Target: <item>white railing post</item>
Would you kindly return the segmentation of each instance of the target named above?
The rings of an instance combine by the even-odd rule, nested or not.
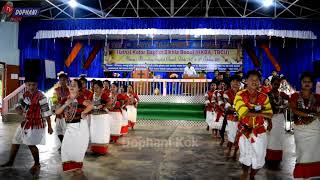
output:
[[[163,86],[163,94],[162,92],[163,96],[166,96],[167,92],[166,83],[166,81],[164,81],[162,82]]]
[[[204,96],[204,95],[208,89],[208,82],[212,80],[206,79],[150,79],[128,78],[92,78],[88,77],[87,80],[90,81],[93,79],[104,81],[104,80],[108,80],[111,82],[115,82],[119,84],[120,86],[126,84],[132,83],[136,92],[140,95],[153,95],[154,93],[154,89],[157,88],[161,91],[161,95],[163,96],[167,96],[171,95],[178,96],[182,95],[187,96]],[[74,80],[74,77],[69,78]]]

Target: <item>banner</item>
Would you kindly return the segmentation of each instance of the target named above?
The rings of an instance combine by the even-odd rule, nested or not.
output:
[[[108,50],[106,47],[105,51],[106,51],[105,55],[104,64],[106,64],[108,69],[112,71],[131,71],[136,68],[139,69],[143,69],[148,68],[152,71],[178,72],[182,72],[186,66],[188,62],[192,63],[194,68],[198,71],[212,71],[218,69],[224,71],[227,67],[231,71],[237,71],[242,63],[242,49],[116,49]]]

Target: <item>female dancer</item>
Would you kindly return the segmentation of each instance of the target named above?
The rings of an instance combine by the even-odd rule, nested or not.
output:
[[[293,94],[290,99],[290,107],[294,115],[294,122],[295,124],[294,133],[296,148],[296,158],[297,156],[296,164],[294,170],[294,178],[311,178],[320,177],[320,153],[318,152],[320,148],[320,123],[319,119],[320,115],[320,94],[314,94],[312,91],[314,79],[312,74],[308,72],[304,72],[300,78],[301,86],[301,91]]]
[[[89,132],[88,123],[84,119],[87,115],[93,108],[93,106],[89,100],[85,100],[81,92],[81,88],[82,86],[79,80],[75,79],[74,81],[73,79],[69,88],[70,94],[63,105],[60,108],[56,109],[56,114],[63,114],[66,122],[67,123],[67,127],[62,144],[61,150],[61,154],[63,169],[63,171],[70,171],[81,170],[83,166],[83,160],[88,146],[89,140]]]

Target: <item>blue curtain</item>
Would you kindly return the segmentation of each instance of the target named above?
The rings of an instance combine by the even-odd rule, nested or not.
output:
[[[38,60],[42,62],[40,64],[42,69],[38,79],[39,79],[39,89],[44,90],[45,90],[52,86],[56,81],[51,79],[46,79],[45,74],[45,69],[44,71],[45,65],[44,60],[50,60],[55,61],[56,70],[57,72],[62,70],[63,68],[64,57],[63,48],[63,42],[59,41],[54,42],[54,40],[52,39],[47,39],[43,40],[34,40],[30,43],[28,47],[25,48],[20,50],[20,76],[25,76],[24,67],[25,61],[28,59]]]
[[[67,67],[63,65],[63,70],[68,73],[70,77],[79,77],[79,75],[84,74],[86,74],[88,78],[89,77],[102,77],[104,76],[103,71],[103,60],[104,50],[102,49],[98,52],[94,60],[90,66],[88,70],[83,69],[83,66],[91,51],[96,43],[102,43],[104,42],[95,41],[91,41],[89,46],[88,41],[75,41],[74,40],[73,45],[78,42],[80,42],[84,45],[73,62],[71,63],[70,67]],[[71,41],[69,39],[69,42],[68,42],[64,45],[66,50],[66,55],[62,62],[67,58],[72,49],[71,45]]]
[[[319,25],[318,21],[307,20],[287,19],[255,18],[123,18],[119,19],[77,19],[55,20],[50,21],[48,20],[24,20],[19,23],[19,48],[28,46],[38,30],[66,30],[89,29],[145,29],[149,28],[168,29],[189,29],[204,28],[227,29],[266,29],[289,30],[312,30],[316,35],[320,34],[318,29]]]
[[[284,75],[293,86],[299,90],[301,88],[299,80],[300,75],[305,71],[309,71],[313,72],[313,61],[320,59],[320,44],[319,40],[300,40],[297,44],[296,40],[291,40],[291,42],[287,42],[283,48],[283,40],[280,41],[276,41],[276,43],[273,43],[270,49],[272,53],[281,66],[281,71],[280,73]],[[259,48],[259,44],[258,46],[253,48],[256,53],[257,57],[261,60],[261,64],[262,64],[261,68],[263,72],[263,78],[266,78],[271,75],[271,73],[274,69],[274,67],[267,57],[265,53]],[[243,62],[244,72],[247,72],[248,70],[257,69],[253,64],[248,55],[244,50],[244,60]]]
[[[69,68],[64,65],[64,61],[68,56],[72,49],[70,39],[55,39],[55,43],[53,39],[46,39],[44,40],[33,40],[28,47],[24,48],[20,51],[20,76],[24,76],[24,69],[23,69],[25,60],[30,59],[38,59],[43,62],[41,64],[44,69],[44,60],[51,60],[55,61],[56,68],[56,72],[63,70],[73,77],[77,77],[81,74],[85,74],[89,77],[104,77],[102,65],[103,65],[103,49],[100,50],[88,70],[82,68],[86,59],[96,43],[104,43],[100,41],[91,41],[89,46],[88,41],[81,41],[84,45],[83,49],[81,50],[76,58]],[[273,54],[281,66],[281,73],[287,77],[290,83],[297,88],[300,89],[300,84],[298,80],[300,75],[304,71],[313,71],[313,60],[320,60],[320,43],[316,40],[302,40],[297,44],[294,42],[287,42],[287,45],[283,49],[281,41],[273,43],[270,49]],[[256,47],[252,44],[254,50],[262,65],[261,68],[263,73],[263,77],[267,78],[271,73],[275,69],[260,47],[259,42]],[[44,90],[52,86],[52,84],[57,80],[49,80],[45,79],[45,71],[42,71],[40,78],[40,89]],[[256,69],[245,51],[243,51],[243,63],[244,73],[252,69]],[[156,72],[155,75],[159,75],[163,78],[169,78],[166,72]],[[213,72],[207,72],[207,78],[211,79],[214,78]],[[74,40],[73,45],[78,41]]]

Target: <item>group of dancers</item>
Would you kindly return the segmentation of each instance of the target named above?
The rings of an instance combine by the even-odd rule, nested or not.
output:
[[[264,86],[260,86],[261,78],[261,72],[253,70],[247,73],[244,82],[239,74],[229,77],[227,83],[221,78],[211,82],[210,89],[206,95],[205,107],[206,113],[207,130],[212,130],[212,135],[214,139],[221,139],[220,145],[224,145],[224,133],[227,132],[227,137],[228,141],[227,145],[226,156],[230,158],[232,149],[234,149],[232,157],[235,161],[237,158],[237,151],[240,150],[240,155],[239,160],[242,165],[242,173],[240,179],[244,180],[249,178],[254,179],[258,171],[266,164],[268,168],[275,170],[279,169],[283,156],[283,151],[286,116],[286,110],[289,109],[293,113],[294,129],[294,136],[296,148],[296,162],[293,174],[294,178],[307,178],[320,177],[320,153],[316,153],[320,148],[320,95],[313,93],[314,79],[313,74],[309,72],[304,72],[301,76],[300,80],[301,86],[301,91],[290,94],[280,91],[280,84],[285,80],[275,73],[264,82],[270,81],[272,84],[264,83]]]
[[[78,173],[82,171],[84,157],[88,148],[94,153],[100,155],[105,155],[108,151],[108,145],[111,143],[121,145],[120,138],[128,133],[129,128],[134,129],[137,116],[137,108],[139,101],[137,94],[133,92],[133,85],[123,86],[119,86],[114,83],[110,85],[109,81],[105,81],[95,80],[91,81],[91,90],[87,89],[87,80],[83,76],[78,79],[72,79],[69,85],[68,75],[62,71],[58,75],[59,81],[57,87],[54,88],[54,94],[52,98],[52,107],[49,105],[47,97],[42,92],[37,89],[37,77],[26,77],[25,81],[27,90],[20,99],[16,107],[16,111],[24,117],[23,122],[19,125],[13,138],[12,143],[9,160],[0,167],[8,167],[12,166],[18,151],[20,144],[24,144],[28,146],[32,153],[35,163],[30,170],[30,174],[36,174],[40,171],[39,152],[36,145],[45,145],[46,132],[45,128],[48,127],[48,133],[52,135],[53,131],[50,119],[51,114],[56,114],[55,122],[56,126],[55,130],[61,143],[61,158],[63,171],[69,171]]]
[[[314,81],[313,73],[305,72],[300,77],[301,91],[290,94],[278,91],[283,80],[275,74],[271,77],[271,84],[270,88],[260,86],[261,78],[261,72],[253,70],[247,73],[244,82],[241,77],[242,73],[229,77],[226,83],[221,76],[210,84],[210,89],[206,95],[206,121],[215,139],[221,138],[220,145],[224,144],[224,131],[227,131],[227,143],[226,156],[237,159],[237,151],[241,151],[239,160],[242,165],[241,179],[253,179],[259,170],[266,164],[271,168],[278,168],[283,156],[285,116],[286,109],[290,109],[293,114],[295,143],[296,149],[296,162],[293,174],[294,178],[305,178],[320,177],[320,140],[320,95],[313,93]],[[91,90],[87,89],[87,81],[84,76],[70,82],[67,73],[58,73],[59,85],[54,89],[55,93],[52,99],[53,107],[51,108],[47,98],[37,87],[37,77],[26,77],[26,89],[15,108],[18,113],[24,117],[23,121],[17,128],[12,143],[9,160],[0,167],[12,167],[21,143],[27,145],[32,153],[34,164],[29,171],[34,175],[40,171],[39,151],[36,145],[45,145],[46,127],[49,134],[53,133],[50,118],[52,114],[56,114],[56,132],[61,142],[61,155],[63,171],[81,171],[85,154],[88,148],[94,153],[101,155],[107,154],[109,143],[122,144],[118,139],[127,134],[130,126],[133,130],[136,121],[139,99],[132,86],[119,86],[115,83],[111,84],[107,81],[91,81]],[[265,86],[269,86],[266,82]]]

